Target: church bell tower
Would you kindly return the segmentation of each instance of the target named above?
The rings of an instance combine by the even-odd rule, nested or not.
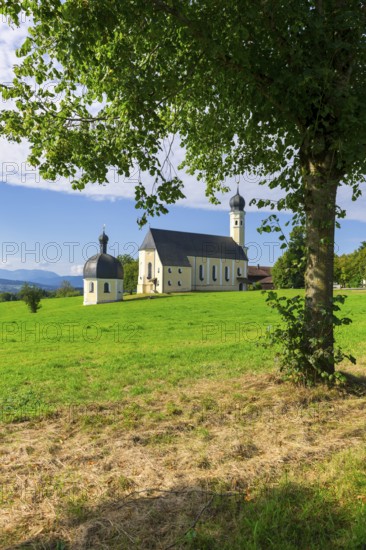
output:
[[[239,194],[239,187],[236,194],[230,200],[230,209],[231,207],[230,216],[230,235],[233,239],[239,246],[244,247],[245,245],[245,213],[244,209],[245,205],[245,201],[243,197]]]

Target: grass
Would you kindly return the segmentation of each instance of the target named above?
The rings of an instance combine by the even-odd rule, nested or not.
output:
[[[188,386],[195,380],[211,378],[218,379],[234,377],[249,371],[262,372],[274,367],[273,353],[260,347],[259,339],[277,319],[276,314],[265,305],[264,298],[259,292],[237,293],[188,294],[150,299],[130,299],[122,303],[103,305],[96,307],[83,307],[80,298],[44,300],[39,314],[31,314],[22,302],[0,303],[1,329],[0,359],[2,370],[0,385],[0,404],[8,415],[19,410],[21,414],[70,404],[120,400],[127,396],[136,396],[176,386]],[[361,359],[366,355],[366,342],[363,336],[366,329],[366,294],[351,293],[346,303],[345,314],[353,316],[354,322],[350,327],[343,327],[338,340]]]
[[[272,352],[261,347],[257,337],[278,319],[259,292],[223,294],[193,294],[128,300],[124,303],[83,308],[80,298],[44,300],[40,312],[32,316],[22,303],[0,304],[2,338],[0,347],[2,422],[0,426],[0,517],[0,550],[30,549],[51,550],[179,548],[191,550],[352,548],[361,550],[366,542],[366,469],[365,427],[366,391],[361,385],[358,392],[337,388],[296,388],[277,379]],[[355,321],[337,333],[338,342],[358,357],[358,365],[345,369],[361,379],[366,355],[366,293],[351,293],[342,312]]]
[[[238,496],[227,499],[217,496],[214,501],[208,519],[188,533],[189,547],[211,550],[269,549],[274,548],[283,550],[314,549],[363,549],[366,538],[366,452],[360,449],[356,452],[344,451],[319,464],[314,472],[307,467],[280,478],[275,486],[258,488],[244,498],[244,502],[240,502]],[[318,474],[320,479],[314,480],[314,474]],[[325,477],[326,483],[325,487],[322,482]]]
[[[366,477],[365,420],[366,395],[356,395],[339,390],[295,388],[286,383],[280,383],[272,374],[258,373],[224,381],[206,380],[195,381],[188,395],[175,388],[170,389],[170,402],[142,395],[124,402],[75,408],[72,415],[65,411],[51,417],[4,424],[1,433],[2,512],[0,522],[4,535],[3,548],[52,549],[61,541],[66,549],[93,548],[129,549],[162,548],[217,549],[266,548],[359,548],[365,534]]]
[[[193,379],[234,376],[248,369],[262,370],[272,364],[271,356],[258,347],[258,336],[264,333],[268,324],[273,320],[273,313],[262,303],[258,294],[217,294],[183,295],[150,299],[131,299],[122,304],[112,304],[95,307],[82,307],[80,298],[44,300],[40,312],[35,315],[30,314],[23,303],[0,304],[0,312],[2,323],[2,338],[0,356],[2,371],[0,394],[2,398],[24,408],[34,405],[56,405],[97,401],[119,400],[126,395],[140,395],[156,389],[182,384],[189,385]]]

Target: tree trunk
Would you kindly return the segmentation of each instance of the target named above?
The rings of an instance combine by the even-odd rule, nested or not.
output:
[[[314,379],[320,378],[320,372],[331,374],[334,372],[333,302],[334,246],[335,223],[336,213],[336,195],[341,176],[336,170],[332,171],[333,159],[329,154],[330,161],[326,158],[320,163],[315,164],[308,160],[304,168],[304,179],[305,195],[304,200],[306,223],[306,250],[305,293],[305,331],[308,341],[309,357],[311,361],[308,367],[314,371]]]

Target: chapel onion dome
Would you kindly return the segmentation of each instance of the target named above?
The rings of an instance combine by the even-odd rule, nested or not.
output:
[[[123,268],[120,262],[114,257],[108,254],[107,253],[108,236],[104,233],[99,237],[100,247],[100,253],[95,255],[88,259],[84,266],[83,275],[84,278],[119,279],[123,280],[124,276]]]
[[[239,190],[238,188],[236,195],[233,196],[230,200],[229,204],[232,212],[244,211],[245,205],[245,201],[243,197],[239,194]]]

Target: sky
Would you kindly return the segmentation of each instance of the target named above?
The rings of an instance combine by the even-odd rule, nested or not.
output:
[[[110,182],[104,185],[90,184],[82,191],[72,190],[68,181],[61,180],[54,182],[42,180],[35,169],[27,165],[27,143],[11,144],[0,137],[0,269],[46,269],[62,275],[81,274],[84,262],[97,251],[97,240],[104,224],[109,238],[109,252],[115,255],[128,253],[135,257],[149,226],[139,229],[136,219],[141,215],[134,207],[134,187],[137,182],[136,174],[127,181],[110,171]],[[272,265],[281,253],[276,234],[260,234],[256,231],[262,221],[269,213],[248,204],[252,198],[280,198],[280,192],[260,185],[255,177],[246,174],[226,183],[233,192],[219,197],[221,204],[217,206],[211,205],[205,195],[204,183],[198,181],[192,176],[179,172],[184,184],[185,199],[169,209],[168,215],[148,219],[150,227],[219,235],[229,235],[229,199],[240,183],[240,191],[246,201],[246,242],[250,264]],[[364,184],[364,195],[356,202],[351,202],[351,190],[341,186],[338,196],[338,204],[347,210],[347,219],[341,221],[341,229],[337,230],[335,251],[339,254],[353,252],[366,237],[366,187]],[[27,34],[27,21],[18,29],[11,29],[4,19],[0,19],[0,82],[11,84],[13,64],[19,63],[14,52]],[[177,140],[173,147],[171,161],[176,168],[185,156]],[[281,226],[290,218],[290,214],[279,214]]]

